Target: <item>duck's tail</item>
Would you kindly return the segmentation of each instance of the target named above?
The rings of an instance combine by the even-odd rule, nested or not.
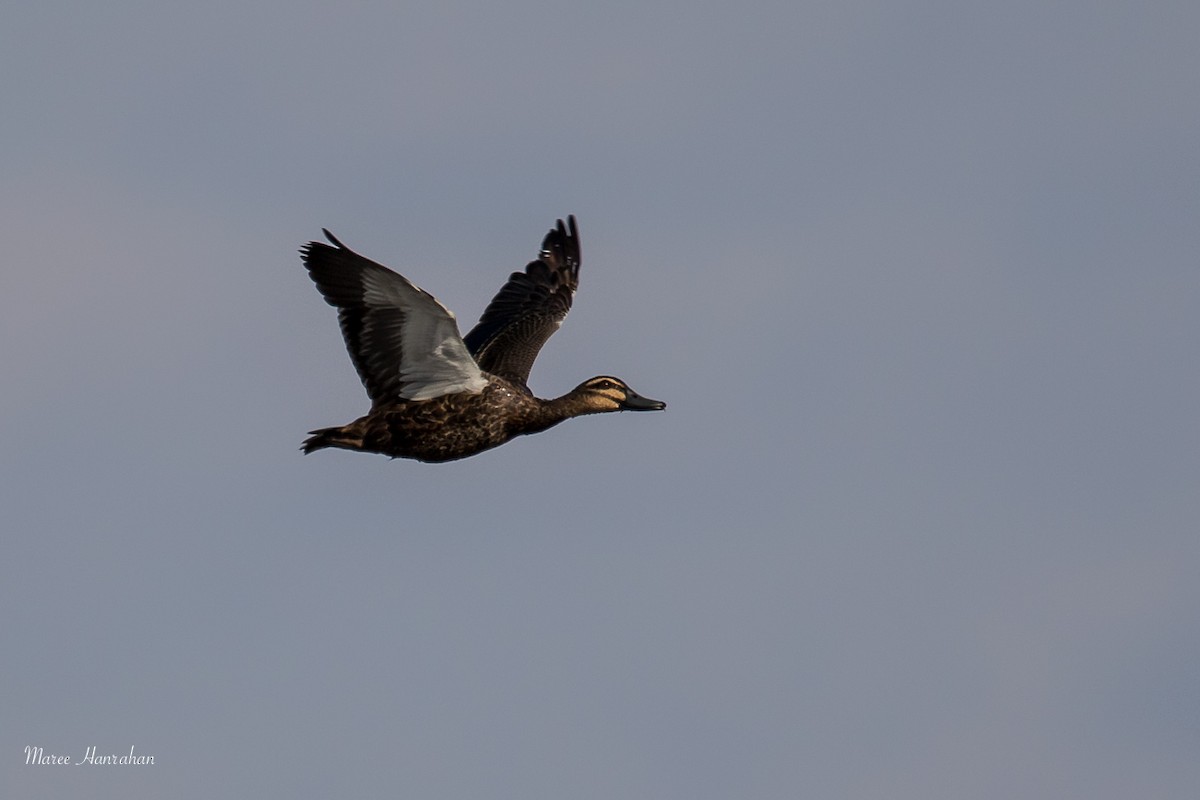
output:
[[[316,450],[327,448],[339,448],[351,450],[362,450],[363,440],[360,434],[351,433],[347,427],[334,427],[310,431],[310,437],[304,441],[301,449],[306,455]]]

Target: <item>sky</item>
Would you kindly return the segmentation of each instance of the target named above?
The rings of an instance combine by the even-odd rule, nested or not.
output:
[[[0,208],[1,535],[0,794],[6,798],[880,798],[1192,798],[1200,781],[1200,375],[1200,156],[1200,6],[1185,2],[416,3],[149,2],[17,4],[0,30]],[[587,417],[460,462],[436,466],[339,451],[299,454],[306,431],[351,421],[369,407],[335,324],[296,255],[322,228],[438,296],[468,329],[509,272],[525,266],[556,217],[578,216],[585,260],[574,308],[533,369],[532,390],[552,397],[597,374],[616,374],[667,411]],[[88,749],[153,756],[153,766],[76,766]],[[66,766],[26,765],[26,746],[71,757]]]

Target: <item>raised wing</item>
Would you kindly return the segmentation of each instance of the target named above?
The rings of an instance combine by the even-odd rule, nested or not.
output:
[[[339,321],[347,350],[375,407],[400,400],[422,400],[453,393],[482,391],[487,381],[460,336],[454,315],[439,301],[398,274],[348,249],[325,229],[324,233],[333,246],[312,241],[301,249],[302,260],[327,303],[338,308]]]
[[[527,381],[532,366],[543,344],[560,326],[571,307],[574,294],[578,286],[578,275],[581,258],[579,238],[575,217],[569,216],[566,224],[560,219],[545,237],[537,260],[530,263],[523,272],[514,272],[484,311],[478,323],[464,338],[467,348],[484,371],[504,377],[523,386]]]

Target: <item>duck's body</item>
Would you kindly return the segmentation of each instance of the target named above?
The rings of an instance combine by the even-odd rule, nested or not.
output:
[[[659,410],[666,405],[639,396],[619,379],[605,376],[590,379],[562,397],[546,400],[534,397],[525,383],[541,344],[557,329],[569,309],[578,282],[579,244],[574,217],[569,217],[569,232],[562,221],[546,236],[539,257],[521,273],[513,273],[466,338],[459,336],[453,315],[434,298],[395,273],[352,252],[326,231],[333,247],[313,241],[301,251],[308,270],[328,303],[339,308],[339,318],[348,350],[373,401],[372,411],[348,425],[318,430],[304,443],[303,452],[332,447],[435,462],[464,458],[505,443],[515,436],[539,432],[573,416],[619,410]]]
[[[503,378],[489,375],[485,387],[478,393],[457,393],[426,400],[396,402],[376,409],[348,425],[315,431],[303,446],[306,453],[326,446],[379,453],[429,462],[440,462],[463,458],[498,446],[519,435],[537,433],[572,417],[609,410],[592,406],[586,393],[573,393],[551,400],[542,400]]]

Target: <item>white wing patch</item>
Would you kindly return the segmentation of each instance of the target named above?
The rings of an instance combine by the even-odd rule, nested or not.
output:
[[[364,344],[368,339],[376,355],[399,356],[399,362],[378,366],[394,369],[401,383],[400,398],[411,400],[423,400],[461,392],[479,393],[487,386],[487,380],[462,341],[453,313],[431,295],[394,272],[370,270],[363,273],[363,304],[384,313],[376,330],[364,331]],[[386,314],[389,309],[399,310],[399,314]]]

